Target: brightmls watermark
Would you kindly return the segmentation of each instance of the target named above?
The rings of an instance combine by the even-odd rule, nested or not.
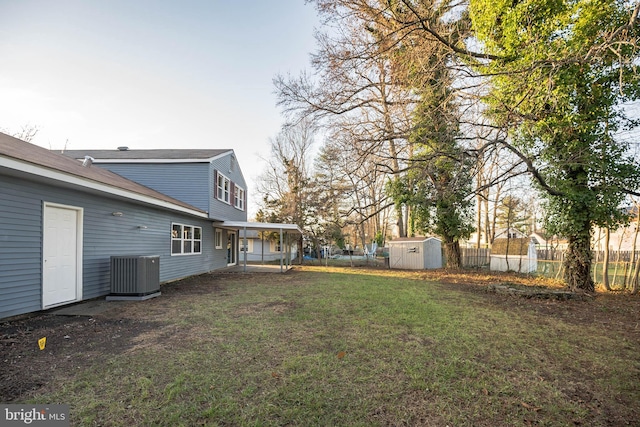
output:
[[[0,404],[0,427],[22,426],[27,425],[41,427],[70,427],[69,412],[69,405],[38,405],[16,404]]]

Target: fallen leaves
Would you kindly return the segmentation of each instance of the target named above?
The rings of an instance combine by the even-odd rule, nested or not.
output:
[[[527,409],[532,410],[536,412],[542,410],[540,409],[542,408],[533,406],[521,401],[520,403],[521,405],[522,406]]]

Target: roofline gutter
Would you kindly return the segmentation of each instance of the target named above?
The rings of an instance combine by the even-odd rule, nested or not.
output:
[[[209,163],[230,154],[234,150],[229,150],[215,156],[206,158],[181,158],[177,159],[155,158],[105,158],[107,157],[99,158],[94,158],[94,163],[148,163],[152,164],[165,163]],[[84,156],[84,154],[82,157],[72,156],[80,161]],[[89,153],[93,150],[85,150]]]
[[[258,231],[282,231],[293,232],[303,234],[303,233],[299,226],[295,224],[281,223],[264,223],[258,222],[236,221],[228,221],[215,221],[211,224],[215,227],[234,229],[242,229]]]

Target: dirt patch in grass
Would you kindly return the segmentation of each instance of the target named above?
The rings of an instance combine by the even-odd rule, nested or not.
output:
[[[575,300],[569,300],[525,298],[514,295],[493,292],[489,290],[489,286],[496,283],[517,284],[519,289],[534,288],[538,290],[545,288],[552,291],[564,289],[560,282],[554,280],[507,273],[490,274],[479,272],[464,272],[450,273],[439,271],[420,275],[426,280],[436,280],[449,289],[473,293],[481,296],[487,304],[498,305],[507,310],[527,311],[543,317],[554,317],[559,318],[569,323],[587,326],[601,326],[636,342],[640,341],[640,295],[633,295],[622,293],[611,293],[597,292],[590,298]]]
[[[237,316],[247,316],[256,315],[266,311],[270,311],[274,313],[281,314],[286,312],[290,310],[295,306],[295,302],[281,302],[276,301],[272,302],[260,303],[256,303],[246,304],[241,306],[233,313]]]
[[[56,375],[60,373],[79,371],[95,363],[139,348],[162,344],[165,348],[170,349],[178,339],[183,340],[190,332],[167,327],[165,320],[174,314],[167,304],[167,298],[178,294],[187,299],[210,293],[223,291],[222,276],[203,275],[164,285],[161,290],[164,297],[120,306],[93,317],[79,316],[60,316],[46,313],[41,313],[0,321],[0,402],[10,402],[25,399],[41,388],[50,388]],[[37,340],[47,337],[44,349],[40,350]]]
[[[110,355],[125,353],[147,347],[160,346],[167,350],[198,339],[199,330],[197,325],[176,326],[166,321],[173,318],[201,296],[215,293],[222,297],[226,294],[224,283],[229,274],[205,274],[162,285],[162,297],[121,305],[92,317],[80,316],[58,316],[47,312],[0,321],[0,402],[24,401],[40,390],[50,388],[57,374],[70,375],[100,361],[108,360]],[[285,303],[268,303],[246,308],[246,314],[262,310],[287,310]],[[271,280],[282,280],[286,275],[260,275],[260,282],[267,283]],[[39,350],[38,340],[46,336],[45,350]],[[242,275],[243,280],[251,281],[257,279],[255,274]],[[181,304],[175,304],[176,300],[180,300]]]
[[[104,360],[110,355],[124,352],[136,344],[136,338],[157,328],[156,323],[129,317],[122,317],[114,314],[114,317],[90,317],[75,316],[71,317],[43,314],[19,320],[8,321],[0,324],[0,402],[9,402],[26,397],[42,387],[47,387],[56,374],[61,372],[70,374],[92,364],[97,360]],[[42,338],[46,338],[44,349],[40,350],[38,342]]]

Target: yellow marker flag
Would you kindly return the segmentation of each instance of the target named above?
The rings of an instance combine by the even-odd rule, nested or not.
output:
[[[44,350],[46,343],[46,337],[44,337],[40,339],[39,338],[38,343],[40,350]]]

